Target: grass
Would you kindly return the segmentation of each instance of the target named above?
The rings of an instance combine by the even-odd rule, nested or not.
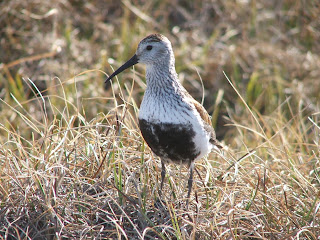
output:
[[[0,3],[0,164],[0,239],[247,239],[320,239],[320,153],[319,149],[320,125],[319,115],[320,69],[320,7],[317,1],[180,1],[125,1],[117,2],[85,1],[30,1],[11,0]],[[120,74],[106,90],[103,85],[105,77],[131,56],[140,40],[152,31],[162,33],[172,41],[180,79],[188,90],[212,115],[218,138],[226,146],[221,154],[213,153],[196,163],[195,182],[188,210],[185,205],[187,190],[188,169],[182,166],[169,165],[162,197],[163,203],[159,203],[160,162],[144,142],[137,124],[138,109],[146,86],[142,66]]]

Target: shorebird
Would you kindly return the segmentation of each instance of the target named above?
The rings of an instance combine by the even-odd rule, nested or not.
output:
[[[187,206],[188,206],[193,180],[194,162],[206,155],[214,148],[220,148],[220,144],[216,139],[216,135],[211,123],[211,119],[204,107],[191,96],[179,81],[175,68],[175,59],[171,43],[166,37],[160,34],[151,34],[143,39],[139,44],[134,56],[121,66],[111,75],[107,78],[106,82],[126,69],[138,63],[146,64],[146,82],[147,86],[145,92],[140,108],[138,117],[140,130],[145,141],[154,153],[160,157],[162,166],[160,191],[159,195],[161,196],[166,170],[165,164],[171,162],[178,164],[186,164],[189,166],[190,174],[188,182]]]

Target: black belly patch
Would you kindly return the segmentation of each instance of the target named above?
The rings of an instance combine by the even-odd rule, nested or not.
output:
[[[192,124],[173,124],[169,123],[155,124],[139,118],[139,126],[144,139],[154,153],[165,161],[169,160],[175,162],[180,162],[188,164],[196,158],[200,153],[200,151],[196,149],[194,142],[192,141],[195,134],[192,128]]]

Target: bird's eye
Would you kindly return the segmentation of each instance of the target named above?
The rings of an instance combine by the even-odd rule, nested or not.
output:
[[[151,47],[153,46],[149,45],[145,48],[149,51],[153,48]]]

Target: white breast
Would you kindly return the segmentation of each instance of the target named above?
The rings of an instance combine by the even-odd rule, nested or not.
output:
[[[193,115],[188,108],[188,106],[182,107],[177,104],[173,103],[169,103],[167,99],[152,99],[145,96],[141,104],[139,114],[139,119],[143,119],[149,122],[160,123],[173,123],[180,124],[187,123],[191,122],[195,120]]]

